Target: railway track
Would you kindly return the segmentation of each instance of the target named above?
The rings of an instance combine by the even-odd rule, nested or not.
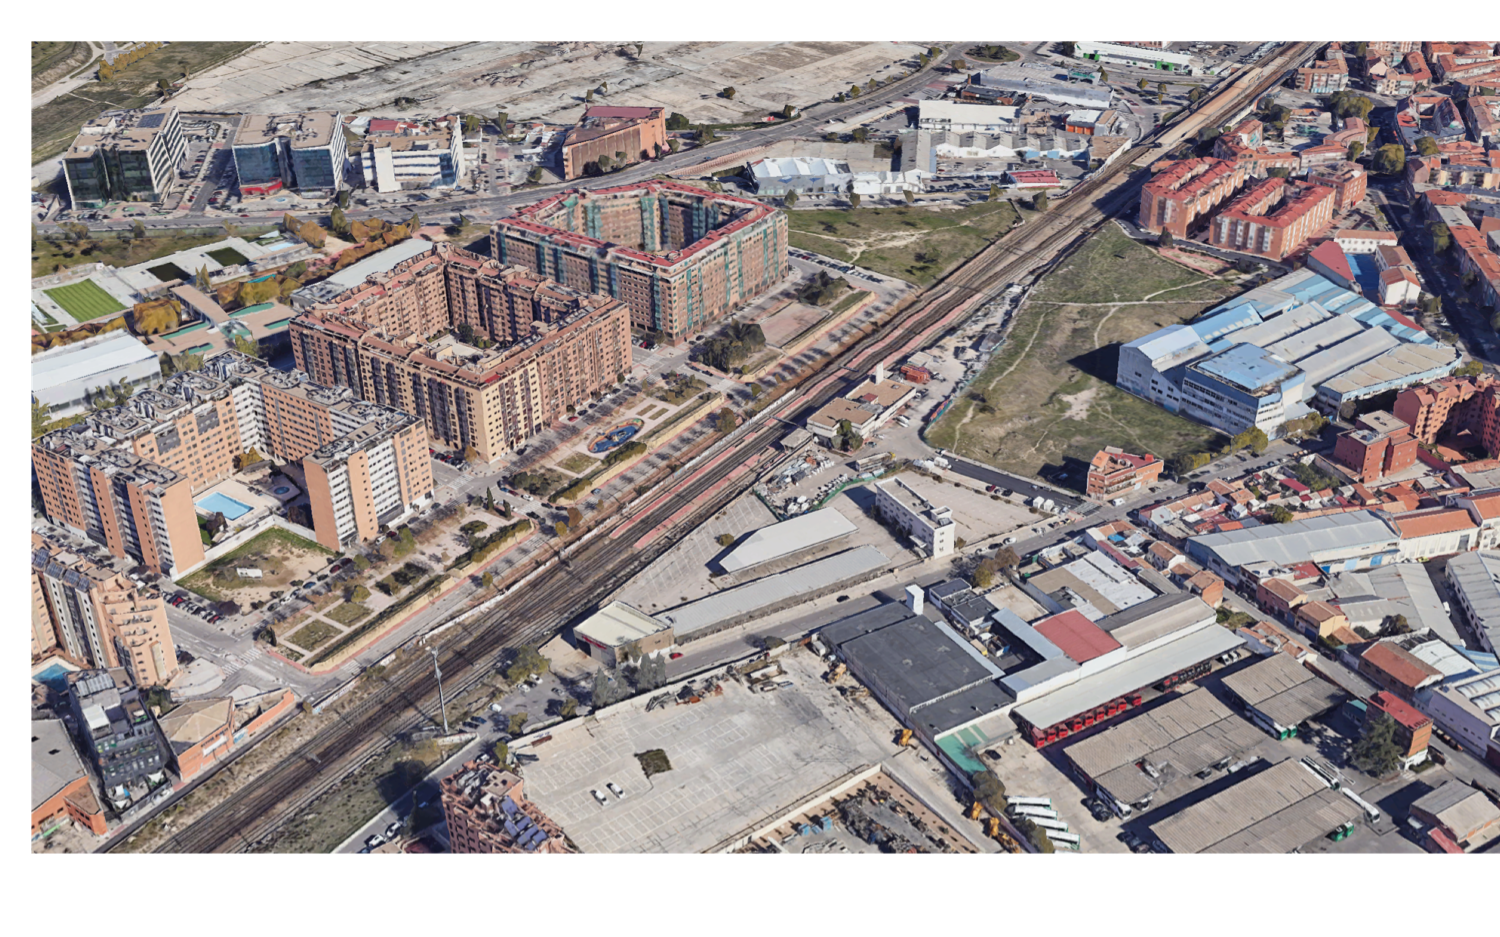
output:
[[[426,661],[414,658],[379,677],[385,691],[370,694],[276,766],[157,847],[158,852],[224,852],[254,849],[317,797],[408,730],[435,720],[437,683]],[[887,322],[834,357],[823,373],[836,375],[893,355],[967,303],[976,309],[1010,283],[1066,255],[1068,249],[1108,218],[1120,200],[1134,193],[1133,164],[1157,146],[1150,137],[1117,159],[1114,165],[1071,191],[1054,211],[1006,234],[928,289],[925,303],[912,316]],[[457,695],[489,672],[510,648],[543,642],[584,611],[594,608],[678,541],[680,536],[668,531],[638,551],[602,534],[563,557],[513,598],[489,614],[444,635],[439,658],[449,692]],[[801,394],[732,445],[731,454],[637,515],[639,528],[648,531],[690,505],[694,509],[677,524],[677,531],[688,531],[755,484],[754,472],[710,494],[731,472],[787,435],[797,415],[820,406],[844,390],[844,381],[827,379],[812,392]],[[1231,115],[1277,82],[1289,66],[1311,52],[1310,43],[1293,44],[1180,122],[1153,135],[1184,138]]]

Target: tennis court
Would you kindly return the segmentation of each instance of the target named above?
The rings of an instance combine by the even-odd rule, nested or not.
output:
[[[121,311],[125,308],[111,295],[91,280],[84,280],[73,284],[45,290],[45,294],[55,302],[80,323]]]

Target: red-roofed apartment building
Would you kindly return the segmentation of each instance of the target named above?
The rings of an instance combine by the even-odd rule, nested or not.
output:
[[[1034,628],[1076,662],[1081,664],[1120,648],[1121,644],[1078,611],[1070,609],[1036,623]]]
[[[1280,178],[1269,178],[1252,187],[1214,218],[1210,226],[1210,243],[1219,248],[1280,260],[1297,250],[1307,241],[1321,232],[1331,223],[1338,197],[1335,189],[1321,185],[1299,185]]]
[[[1332,48],[1325,50],[1321,59],[1315,60],[1305,67],[1296,69],[1292,85],[1302,92],[1316,94],[1330,94],[1347,89],[1349,84],[1349,70],[1342,51]]]
[[[1297,608],[1308,602],[1308,596],[1301,589],[1284,579],[1272,578],[1261,580],[1256,586],[1256,596],[1258,605],[1284,623],[1290,623],[1294,620]]]
[[[1500,422],[1496,413],[1500,398],[1500,383],[1486,376],[1472,378],[1446,378],[1427,384],[1402,390],[1397,396],[1393,411],[1395,417],[1408,425],[1413,436],[1423,443],[1434,443],[1442,435],[1455,434],[1465,429],[1472,430],[1491,457],[1500,454]]]
[[[1137,455],[1129,454],[1116,447],[1107,446],[1093,457],[1087,476],[1087,495],[1092,498],[1111,498],[1124,491],[1137,490],[1158,481],[1165,463],[1151,454]]]
[[[1166,231],[1177,237],[1186,237],[1192,224],[1229,199],[1247,179],[1247,167],[1221,159],[1201,158],[1176,161],[1158,173],[1142,187],[1139,220],[1141,228],[1156,234]]]
[[[1356,429],[1340,434],[1337,438],[1332,459],[1346,467],[1356,482],[1367,484],[1411,467],[1415,462],[1419,443],[1410,433],[1406,424],[1388,413],[1377,411],[1356,422]]]
[[[1385,690],[1408,702],[1413,700],[1418,690],[1442,681],[1442,673],[1393,642],[1379,641],[1366,648],[1358,660],[1356,668],[1359,673]]]
[[[1401,750],[1403,766],[1409,767],[1426,760],[1433,723],[1431,719],[1406,702],[1386,691],[1379,691],[1370,699],[1366,714],[1366,725],[1380,713],[1390,714],[1396,725],[1395,742]]]
[[[1479,530],[1479,536],[1475,549],[1490,549],[1500,545],[1500,489],[1487,489],[1482,491],[1471,492],[1451,499],[1450,503],[1457,507],[1467,509]]]

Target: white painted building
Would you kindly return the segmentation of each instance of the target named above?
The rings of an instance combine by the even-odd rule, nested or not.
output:
[[[928,558],[939,558],[950,555],[955,551],[956,527],[951,508],[935,506],[897,477],[890,481],[880,481],[875,484],[877,510],[890,522],[904,531]]]
[[[360,153],[361,168],[365,186],[382,193],[411,189],[454,186],[465,176],[466,161],[461,133],[454,119],[425,122],[383,119],[372,119]]]

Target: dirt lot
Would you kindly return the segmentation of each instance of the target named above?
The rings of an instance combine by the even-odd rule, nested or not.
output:
[[[288,591],[293,580],[305,580],[326,566],[333,552],[278,527],[272,527],[246,543],[179,581],[178,585],[216,602],[230,600],[247,607],[252,602],[269,600],[271,591]],[[235,573],[235,568],[253,568],[262,571],[261,579],[242,579]]]
[[[1007,470],[1033,476],[1046,465],[1061,465],[1067,456],[1087,461],[1104,445],[1117,445],[1131,452],[1149,451],[1163,458],[1205,447],[1217,433],[1114,388],[1119,345],[1166,325],[1189,320],[1239,291],[1231,282],[1212,279],[1156,256],[1154,252],[1129,240],[1116,226],[1109,225],[1039,287],[1021,309],[1007,339],[965,395],[926,436],[931,443]]]

